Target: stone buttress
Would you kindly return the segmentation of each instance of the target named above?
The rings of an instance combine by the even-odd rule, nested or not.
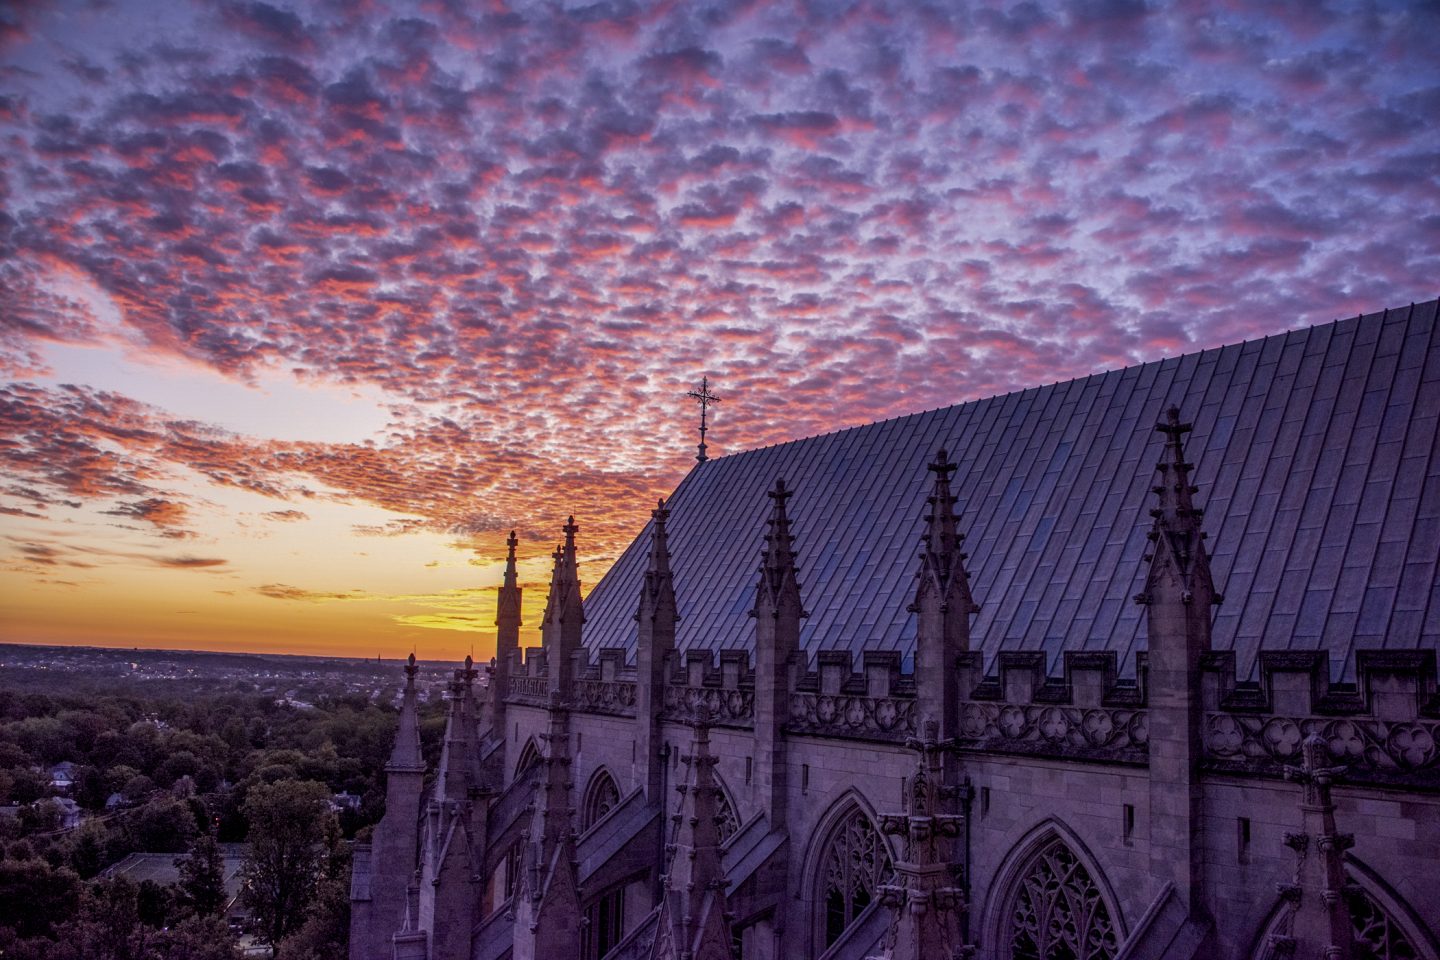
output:
[[[1200,778],[1202,701],[1200,688],[1201,660],[1211,647],[1212,607],[1222,600],[1215,588],[1200,523],[1203,512],[1195,507],[1191,496],[1199,490],[1190,483],[1191,466],[1185,459],[1182,438],[1192,427],[1180,421],[1178,408],[1171,407],[1157,429],[1166,436],[1154,491],[1159,504],[1151,511],[1149,569],[1143,592],[1134,599],[1147,608],[1149,731],[1148,735],[1150,871],[1153,894],[1158,895],[1168,882],[1193,921],[1206,919],[1202,880],[1204,795]]]

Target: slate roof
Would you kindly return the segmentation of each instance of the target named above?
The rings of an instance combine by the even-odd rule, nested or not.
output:
[[[957,405],[714,459],[693,468],[670,498],[669,538],[680,611],[680,649],[748,647],[753,635],[751,609],[769,501],[764,494],[779,477],[797,492],[789,503],[805,608],[801,641],[811,658],[821,648],[914,651],[915,617],[909,613],[929,485],[925,465],[943,445],[960,466],[953,485],[979,612],[971,634],[990,664],[998,650],[1044,650],[1054,671],[1061,650],[1116,650],[1127,674],[1144,645],[1143,610],[1130,600],[1141,588],[1154,468],[1164,438],[1152,428],[1172,402],[1195,427],[1187,441],[1218,589],[1227,597],[1216,613],[1214,647],[1235,649],[1241,678],[1252,674],[1258,650],[1329,648],[1336,678],[1353,674],[1353,652],[1360,648],[1440,648],[1440,328],[1431,302]],[[634,646],[636,609],[648,551],[648,525],[586,600],[586,646]]]

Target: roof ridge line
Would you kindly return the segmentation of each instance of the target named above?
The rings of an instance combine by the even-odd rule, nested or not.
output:
[[[1186,357],[1291,335],[1303,331],[1312,331],[1350,321],[1358,321],[1370,316],[1383,317],[1390,308],[1384,310],[1358,314],[1354,317],[1340,317],[1327,322],[1290,328],[1250,340],[1244,339],[1197,350],[1113,368],[1092,371],[1075,377],[1046,384],[1031,385],[1001,393],[978,397],[932,408],[917,410],[865,423],[858,423],[814,434],[796,437],[711,457],[710,462],[727,460],[784,446],[893,422],[915,416],[986,401],[1005,398],[1035,390],[1045,390],[1056,386],[1127,371],[1171,360],[1182,360]],[[1421,301],[1408,306],[1421,306],[1432,301]],[[1440,304],[1440,296],[1434,299]]]

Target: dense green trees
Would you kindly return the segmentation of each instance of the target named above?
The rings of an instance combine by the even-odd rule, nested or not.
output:
[[[304,923],[306,912],[324,875],[331,847],[340,839],[329,805],[326,785],[313,781],[284,780],[252,788],[242,811],[249,824],[249,851],[243,871],[245,900],[254,915],[261,940],[277,946]]]
[[[13,677],[0,677],[0,803],[26,804],[17,816],[0,817],[0,956],[8,960],[123,960],[137,955],[167,960],[231,960],[234,940],[224,920],[223,859],[216,841],[252,844],[251,878],[256,917],[286,960],[344,956],[348,929],[348,852],[342,840],[372,825],[383,812],[383,767],[393,739],[395,711],[356,696],[328,697],[321,690],[305,694],[314,709],[277,705],[273,697],[231,691],[176,698],[155,695],[150,687],[117,687],[83,695],[18,689]],[[135,851],[182,853],[175,887],[102,878],[106,868]],[[51,796],[50,767],[67,759],[76,765],[71,795],[88,815],[79,829],[60,830],[54,807],[29,803]],[[341,790],[361,796],[359,809],[332,813],[328,800]],[[441,719],[438,706],[426,725],[425,748],[437,752]],[[288,887],[280,879],[285,873],[298,880]]]

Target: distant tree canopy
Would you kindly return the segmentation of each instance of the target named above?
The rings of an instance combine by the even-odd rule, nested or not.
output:
[[[397,716],[388,693],[378,698],[335,692],[322,681],[296,682],[294,698],[314,705],[301,708],[236,681],[143,681],[109,677],[86,684],[59,671],[0,671],[0,803],[22,805],[16,816],[0,817],[0,957],[9,960],[122,960],[134,955],[169,960],[230,960],[234,940],[222,916],[226,899],[220,843],[252,843],[250,872],[262,934],[296,960],[345,955],[348,932],[348,866],[340,838],[368,830],[384,813],[384,764],[392,744]],[[105,870],[135,852],[183,854],[173,888],[103,879]],[[80,827],[66,829],[53,796],[51,768],[65,761],[72,763],[69,795],[86,815]],[[423,747],[438,754],[444,709],[436,703],[424,709]],[[331,813],[329,799],[341,790],[361,797],[358,808]]]

